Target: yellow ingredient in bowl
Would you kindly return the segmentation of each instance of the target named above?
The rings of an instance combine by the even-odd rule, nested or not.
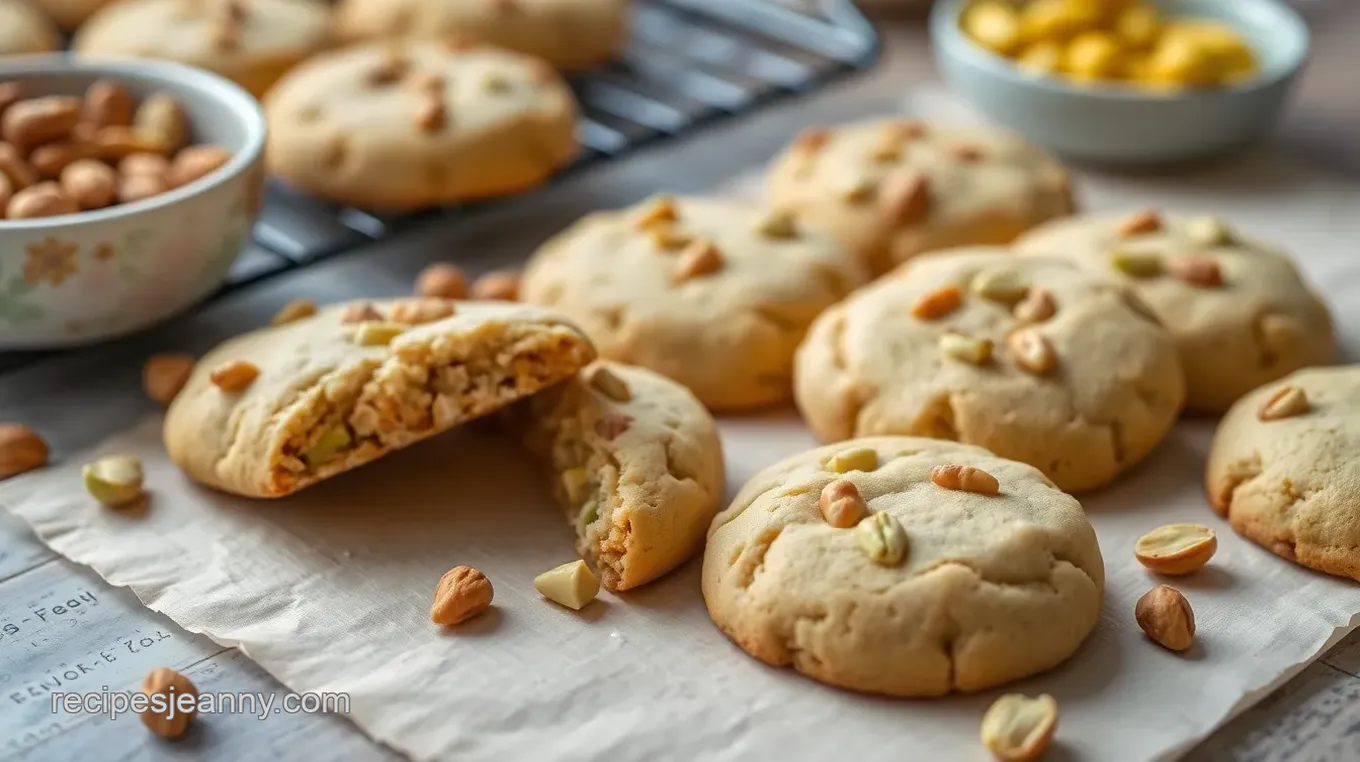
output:
[[[1093,31],[1082,33],[1072,41],[1066,51],[1064,69],[1071,78],[1080,81],[1115,79],[1122,75],[1126,66],[1126,58],[1119,42],[1111,33]]]
[[[1022,42],[1019,17],[1011,5],[1001,0],[987,0],[973,4],[966,10],[962,23],[965,30],[973,39],[994,52],[1007,55],[1016,50]]]
[[[1081,0],[1028,0],[1020,10],[1021,31],[1026,42],[1032,43],[1044,40],[1066,40],[1084,31],[1095,29],[1100,24],[1101,15],[1096,4]]]
[[[1161,20],[1155,7],[1148,5],[1134,5],[1125,9],[1115,17],[1113,29],[1117,36],[1128,46],[1139,49],[1149,48],[1154,44],[1161,31]]]
[[[1025,48],[1016,59],[1016,65],[1027,73],[1038,76],[1058,74],[1062,71],[1062,67],[1065,56],[1065,49],[1062,43],[1055,41],[1041,41]]]

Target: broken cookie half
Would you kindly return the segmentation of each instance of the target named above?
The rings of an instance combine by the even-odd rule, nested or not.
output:
[[[507,303],[404,299],[381,302],[359,302],[329,306],[310,316],[233,338],[205,355],[167,413],[163,434],[170,458],[194,480],[220,490],[249,497],[278,498],[501,408],[575,374],[595,357],[594,348],[579,330],[548,310]]]
[[[596,361],[570,381],[534,396],[514,408],[508,417],[522,435],[529,452],[546,466],[554,493],[577,532],[577,552],[597,569],[602,584],[611,591],[625,591],[653,580],[692,557],[698,551],[724,492],[724,470],[721,443],[714,418],[688,389],[652,371],[618,363]]]

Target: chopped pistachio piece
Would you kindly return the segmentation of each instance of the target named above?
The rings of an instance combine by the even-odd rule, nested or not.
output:
[[[756,229],[758,233],[766,237],[784,239],[797,237],[799,233],[794,215],[787,211],[776,211],[766,214],[758,223]]]
[[[580,505],[586,496],[589,476],[587,470],[583,467],[573,467],[563,471],[560,478],[566,497],[571,505]]]
[[[584,561],[578,559],[554,568],[537,576],[534,581],[534,588],[547,599],[574,610],[579,610],[595,599],[599,590],[599,580]]]
[[[1118,249],[1111,256],[1111,263],[1117,270],[1134,277],[1152,277],[1162,274],[1162,260],[1158,254],[1151,252],[1130,251],[1123,249]]]
[[[303,453],[302,457],[309,467],[315,468],[333,459],[339,452],[352,443],[352,439],[348,430],[345,426],[341,425],[328,430],[319,438],[317,442]]]
[[[407,330],[408,326],[394,322],[366,321],[358,325],[353,337],[354,343],[360,346],[381,346],[389,344],[392,340]]]
[[[1221,246],[1233,243],[1233,234],[1229,227],[1221,219],[1214,217],[1198,217],[1187,221],[1186,226],[1187,233],[1193,242],[1200,246],[1207,247]]]
[[[582,507],[577,520],[577,524],[578,532],[584,533],[587,527],[594,523],[599,517],[599,506],[596,500],[592,499],[587,501]]]
[[[1017,302],[1026,296],[1030,288],[1029,280],[1020,272],[1010,269],[995,269],[979,273],[972,282],[972,290],[978,295],[989,300],[1010,303]]]
[[[864,447],[844,450],[832,456],[827,462],[827,469],[836,473],[846,473],[854,470],[869,472],[877,469],[879,465],[878,455],[875,449]]]
[[[947,355],[955,359],[977,365],[984,365],[991,359],[993,344],[990,340],[973,338],[954,333],[946,333],[940,339],[940,348]]]
[[[114,455],[104,457],[83,467],[82,474],[88,492],[103,505],[114,507],[125,505],[134,501],[143,495],[143,471],[141,461],[135,457]]]
[[[855,526],[857,546],[874,562],[884,566],[899,566],[906,560],[908,548],[908,540],[905,528],[890,514],[883,511],[868,515]]]

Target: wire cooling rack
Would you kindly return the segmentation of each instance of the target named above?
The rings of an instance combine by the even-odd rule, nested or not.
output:
[[[873,64],[879,53],[877,34],[849,0],[634,0],[632,39],[618,58],[606,66],[573,78],[571,84],[583,110],[578,129],[581,154],[556,180],[586,168],[624,156],[645,145],[685,135],[708,124],[737,117],[769,103],[821,87]],[[324,203],[271,182],[254,233],[215,298],[349,251],[364,243],[391,238],[435,215],[453,225],[460,216],[474,213],[482,203],[393,215]],[[0,352],[0,373],[26,365],[48,354],[39,352]]]

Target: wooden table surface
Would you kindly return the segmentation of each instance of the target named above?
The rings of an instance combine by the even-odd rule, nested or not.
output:
[[[413,234],[262,285],[146,335],[71,354],[0,377],[0,419],[26,423],[45,433],[60,458],[128,425],[152,410],[139,393],[140,361],[148,352],[174,348],[197,353],[244,327],[258,325],[283,303],[303,295],[326,301],[356,296],[404,293],[421,265],[450,255],[475,272],[520,259],[551,234],[588,210],[630,203],[660,188],[681,192],[704,190],[727,179],[735,168],[760,164],[803,125],[894,108],[912,87],[937,81],[924,34],[917,23],[899,20],[883,27],[888,50],[879,68],[848,85],[589,173],[551,191],[504,204],[456,226],[434,224]],[[287,691],[244,655],[187,632],[143,607],[128,590],[111,588],[88,570],[61,559],[41,545],[19,521],[0,510],[0,759],[64,760],[201,759],[361,760],[395,758],[339,716],[281,714],[262,722],[248,715],[216,715],[176,745],[157,743],[132,719],[50,714],[49,697],[53,690],[130,689],[151,666],[176,666],[206,691]],[[1198,746],[1186,759],[1316,762],[1360,759],[1360,637],[1357,633]],[[1314,28],[1316,55],[1275,138],[1277,148],[1360,178],[1360,7],[1356,0],[1296,0]]]

